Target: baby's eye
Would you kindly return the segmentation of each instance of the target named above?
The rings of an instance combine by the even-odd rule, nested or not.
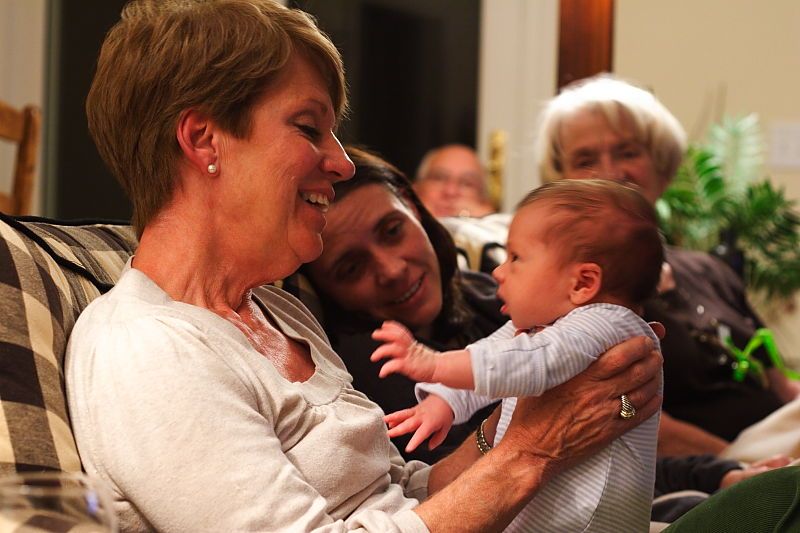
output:
[[[516,262],[519,258],[518,254],[510,253],[508,257],[509,261],[512,262]]]

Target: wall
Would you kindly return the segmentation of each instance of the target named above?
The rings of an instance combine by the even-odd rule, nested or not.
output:
[[[798,104],[800,79],[800,2],[792,0],[616,0],[614,56],[614,69],[617,74],[633,79],[653,90],[682,123],[693,140],[703,139],[708,123],[723,114],[738,116],[753,112],[758,113],[766,142],[770,143],[773,128],[783,123],[800,124],[800,108]],[[783,355],[797,366],[800,362],[800,313],[780,307],[760,308],[769,326],[775,330]],[[776,183],[785,187],[790,197],[800,200],[800,168],[783,168],[771,164],[767,153],[765,171]]]
[[[0,0],[0,73],[0,99],[9,104],[18,108],[28,104],[34,104],[42,107],[44,98],[44,72],[46,15],[46,0]],[[15,152],[11,144],[3,142],[0,146],[0,190],[10,192]],[[34,191],[35,199],[33,206],[34,214],[40,211],[40,185],[37,180],[37,185]],[[41,157],[37,173],[41,175]]]

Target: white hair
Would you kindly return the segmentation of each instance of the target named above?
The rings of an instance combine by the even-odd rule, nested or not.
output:
[[[613,129],[618,130],[622,120],[630,120],[633,125],[635,139],[644,146],[651,158],[658,176],[666,182],[671,181],[682,160],[687,144],[685,131],[678,121],[652,93],[609,74],[602,74],[575,82],[563,88],[559,94],[548,101],[540,115],[536,149],[536,158],[542,183],[546,183],[563,178],[563,157],[560,135],[560,128],[565,118],[578,112],[588,110],[602,114]]]

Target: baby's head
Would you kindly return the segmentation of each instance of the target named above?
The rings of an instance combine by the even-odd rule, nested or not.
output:
[[[520,202],[509,231],[507,261],[495,270],[494,275],[500,283],[498,294],[505,303],[504,312],[510,315],[516,327],[526,329],[551,323],[578,306],[600,302],[614,303],[628,307],[638,312],[643,302],[655,293],[663,261],[663,248],[656,215],[650,203],[633,187],[612,181],[593,180],[561,180],[544,185],[531,192]]]

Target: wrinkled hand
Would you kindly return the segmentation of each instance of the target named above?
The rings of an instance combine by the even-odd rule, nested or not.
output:
[[[388,434],[391,438],[409,433],[416,430],[406,447],[405,452],[411,452],[430,436],[428,448],[432,450],[439,446],[444,440],[452,425],[454,414],[452,409],[448,403],[436,394],[431,394],[416,406],[392,413],[383,417],[389,428]]]
[[[649,338],[637,337],[617,345],[601,356],[583,372],[566,382],[547,391],[539,397],[520,398],[508,430],[500,446],[510,445],[522,452],[523,456],[535,461],[545,457],[553,467],[548,474],[555,474],[596,452],[658,411],[662,400],[659,391],[663,359]],[[627,394],[637,411],[633,418],[625,420],[619,416],[621,394]]]
[[[720,482],[720,489],[733,485],[739,482],[773,469],[786,466],[791,462],[791,458],[783,455],[778,455],[749,464],[742,469],[729,471],[725,474]]]
[[[372,338],[386,343],[377,348],[370,357],[371,361],[376,362],[382,359],[389,359],[380,370],[379,377],[385,377],[393,373],[400,373],[414,380],[430,382],[433,378],[436,367],[437,352],[415,341],[409,330],[400,323],[392,321],[385,321],[381,327],[373,332]]]

